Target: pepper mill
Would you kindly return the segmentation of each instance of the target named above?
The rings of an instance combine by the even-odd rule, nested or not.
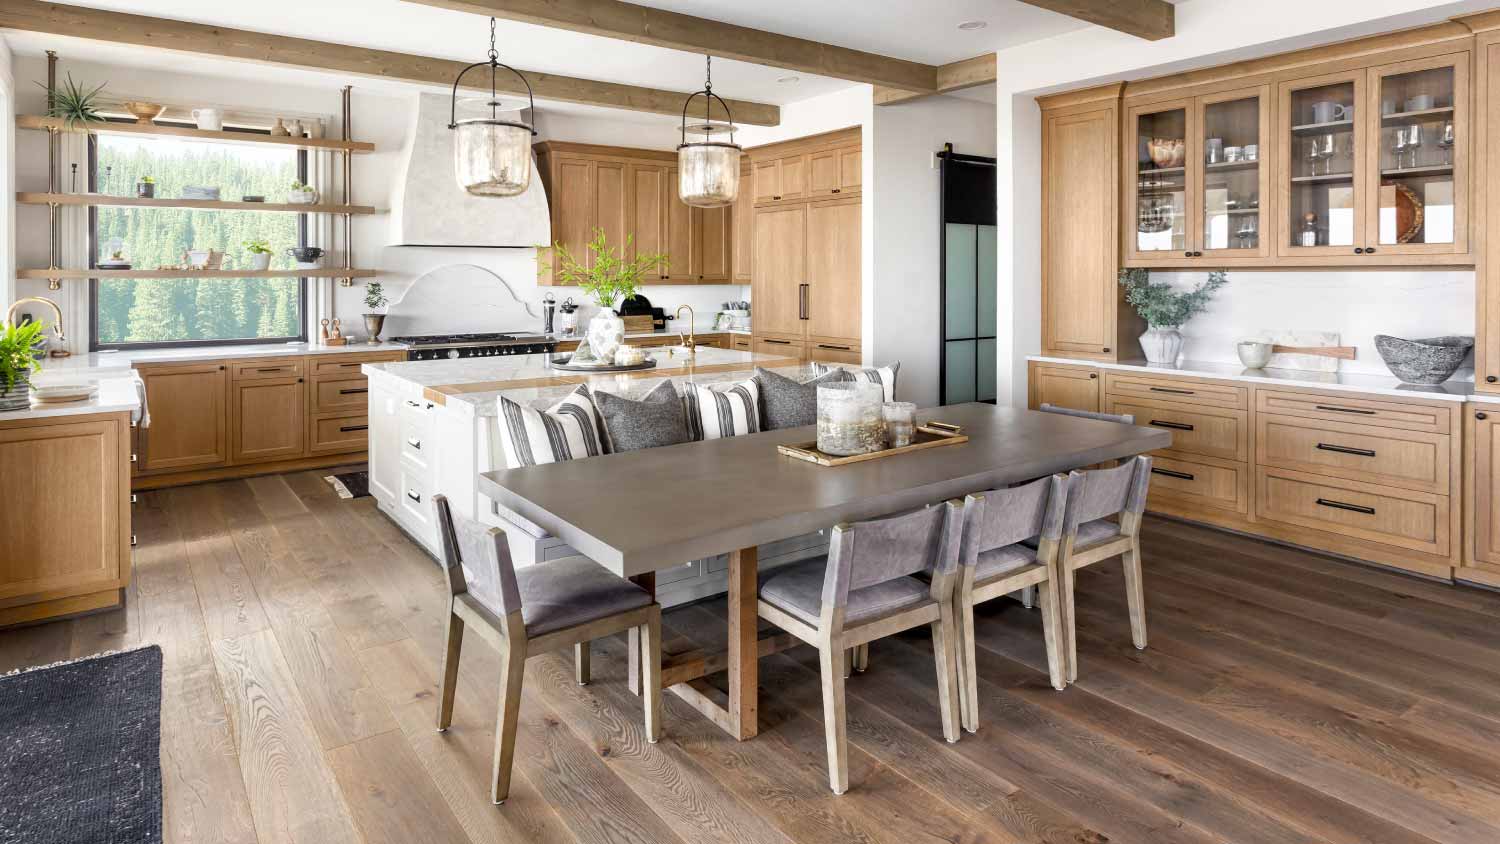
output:
[[[550,335],[554,332],[554,321],[556,306],[556,301],[554,295],[549,291],[544,297],[542,301],[544,325],[544,333]]]

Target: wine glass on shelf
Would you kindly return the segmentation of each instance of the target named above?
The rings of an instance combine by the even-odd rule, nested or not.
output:
[[[1415,168],[1420,166],[1419,156],[1422,145],[1422,127],[1418,124],[1413,124],[1407,127],[1407,147],[1410,157],[1409,168]]]
[[[1455,130],[1453,121],[1450,119],[1444,122],[1437,144],[1444,152],[1444,165],[1452,165],[1452,148],[1454,147],[1456,139]]]
[[[1403,168],[1404,157],[1408,148],[1407,131],[1406,127],[1396,127],[1393,138],[1392,150],[1394,157],[1394,169],[1399,170]]]
[[[1319,136],[1315,136],[1316,156],[1324,161],[1323,175],[1327,176],[1332,174],[1331,170],[1332,160],[1335,155],[1335,137],[1331,132]]]

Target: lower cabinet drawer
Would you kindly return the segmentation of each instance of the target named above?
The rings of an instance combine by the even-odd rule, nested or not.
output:
[[[1451,439],[1445,435],[1295,417],[1264,414],[1257,417],[1257,460],[1259,464],[1373,483],[1383,484],[1447,495],[1450,489],[1450,457]]]
[[[311,451],[321,453],[355,452],[366,450],[368,442],[368,426],[367,416],[362,415],[320,418],[312,420]]]
[[[1106,402],[1107,412],[1113,414],[1132,415],[1137,426],[1158,428],[1172,433],[1172,450],[1236,461],[1249,461],[1248,415],[1246,411],[1174,404],[1152,400],[1126,400],[1110,395]]]
[[[1343,537],[1358,539],[1444,556],[1449,554],[1449,497],[1349,481],[1336,480],[1300,472],[1259,467],[1257,478],[1257,517],[1262,520],[1279,522],[1336,533]],[[1328,550],[1340,551],[1336,543],[1330,543]]]
[[[433,517],[432,504],[428,499],[429,493],[424,473],[403,465],[401,472],[401,485],[398,491],[398,504],[404,517],[424,529],[429,525]]]
[[[855,343],[823,339],[814,340],[810,339],[806,345],[806,355],[808,359],[833,363],[859,365],[862,361],[861,346]]]
[[[313,412],[317,413],[355,408],[363,409],[366,405],[369,390],[367,380],[363,377],[350,377],[348,378],[316,378],[313,385]]]
[[[1213,463],[1182,459],[1176,456],[1153,454],[1148,505],[1179,505],[1173,509],[1190,508],[1210,508],[1229,511],[1244,515],[1249,513],[1249,471],[1246,463],[1219,460]]]

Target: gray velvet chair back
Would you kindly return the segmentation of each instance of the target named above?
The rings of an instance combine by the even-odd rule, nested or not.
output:
[[[974,566],[979,555],[991,550],[1015,544],[1034,537],[1059,541],[1063,533],[1067,499],[1068,477],[1060,474],[1036,480],[1021,486],[991,490],[965,497],[963,511],[963,537],[960,550],[960,564]]]
[[[1116,422],[1126,424],[1134,424],[1134,416],[1129,414],[1112,414],[1081,410],[1044,403],[1039,406],[1040,411],[1096,420]]]
[[[522,608],[513,562],[504,532],[498,528],[485,525],[452,512],[446,495],[436,495],[433,499],[441,535],[445,566],[452,595],[470,593],[496,615],[502,618]]]
[[[962,509],[953,501],[896,516],[835,527],[831,538],[822,599],[824,606],[846,607],[849,592],[918,573],[951,574],[956,568],[961,529]]]
[[[1075,534],[1079,525],[1115,514],[1128,513],[1140,514],[1144,512],[1150,477],[1151,459],[1146,456],[1138,456],[1115,467],[1084,471],[1074,470],[1069,475],[1064,535]]]

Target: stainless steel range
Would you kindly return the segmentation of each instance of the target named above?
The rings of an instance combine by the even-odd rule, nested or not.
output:
[[[548,354],[554,352],[558,341],[546,335],[535,334],[482,333],[431,335],[393,337],[393,341],[410,346],[406,354],[407,360],[416,361],[511,355]]]

